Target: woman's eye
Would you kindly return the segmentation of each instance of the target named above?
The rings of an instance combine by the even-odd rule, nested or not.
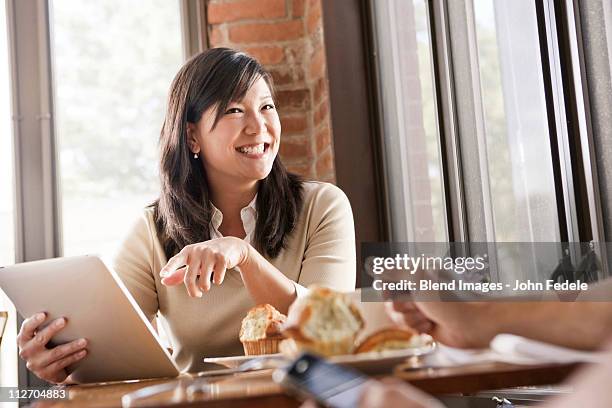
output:
[[[275,108],[275,106],[271,104],[268,104],[264,105],[263,109],[266,110],[276,109]]]
[[[241,110],[238,108],[231,108],[229,109],[225,112],[226,114],[241,113]]]

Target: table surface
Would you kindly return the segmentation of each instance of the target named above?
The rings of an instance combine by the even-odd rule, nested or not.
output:
[[[284,393],[280,387],[272,381],[272,370],[261,371],[200,379],[187,375],[172,379],[147,380],[104,384],[91,384],[65,387],[69,392],[69,400],[52,402],[46,401],[35,403],[34,407],[72,408],[77,407],[121,407],[121,400],[123,395],[151,386],[169,384],[170,391],[137,401],[133,406],[212,407],[263,407],[274,406],[275,408],[298,407],[300,402]],[[502,363],[485,363],[475,365],[440,368],[427,368],[403,370],[397,368],[393,375],[431,394],[472,393],[478,391],[530,385],[543,385],[556,384],[562,381],[577,368],[578,364],[554,364],[531,366],[517,365]]]

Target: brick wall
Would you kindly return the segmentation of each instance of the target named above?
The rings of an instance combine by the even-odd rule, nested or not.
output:
[[[283,161],[290,171],[303,175],[307,178],[335,182],[333,152],[323,31],[321,0],[209,0],[207,10],[209,43],[211,47],[223,46],[243,50],[255,57],[270,71],[274,79],[277,97],[277,104],[283,129],[280,153]]]

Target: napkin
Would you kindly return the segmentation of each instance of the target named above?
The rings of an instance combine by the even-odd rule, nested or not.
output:
[[[597,363],[602,361],[604,355],[600,352],[587,352],[558,346],[510,334],[499,334],[491,341],[489,349],[460,349],[438,344],[437,351],[425,357],[424,365],[431,367],[443,367],[495,362],[502,362],[515,364],[530,365],[553,363]]]

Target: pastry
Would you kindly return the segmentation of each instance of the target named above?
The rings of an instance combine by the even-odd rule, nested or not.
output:
[[[278,344],[283,338],[281,328],[287,317],[279,312],[272,306],[268,304],[264,304],[251,308],[242,322],[239,337],[244,349],[246,355],[251,355],[272,354],[278,352]]]
[[[325,287],[315,286],[309,288],[308,295],[298,299],[291,305],[283,332],[285,336],[293,340],[296,349],[300,351],[306,350],[326,356],[349,354],[353,352],[357,335],[364,325],[360,312],[348,295]]]
[[[372,334],[363,340],[358,346],[355,351],[355,353],[359,353],[380,351],[404,349],[414,347],[418,336],[411,330],[395,328],[389,328],[378,331]]]

